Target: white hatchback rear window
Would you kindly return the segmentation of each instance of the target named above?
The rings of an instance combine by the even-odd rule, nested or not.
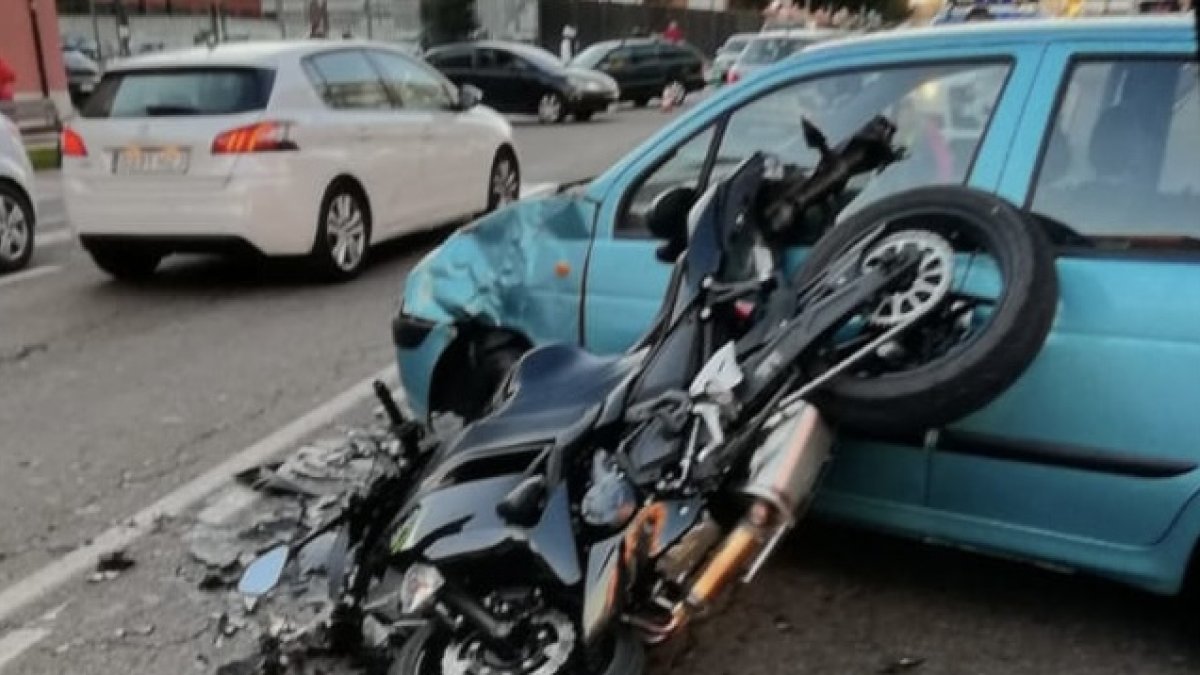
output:
[[[253,68],[204,68],[200,69],[169,69],[138,71],[120,71],[106,75],[81,112],[85,118],[120,118],[234,114],[264,109],[269,99],[274,77],[273,70]]]

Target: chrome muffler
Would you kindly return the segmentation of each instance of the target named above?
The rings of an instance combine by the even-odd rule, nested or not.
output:
[[[748,479],[739,491],[750,498],[750,505],[745,515],[695,577],[683,601],[676,604],[668,631],[673,632],[706,607],[740,575],[744,582],[750,581],[809,504],[824,466],[830,456],[833,434],[817,409],[803,402],[792,415],[781,418],[751,459]]]

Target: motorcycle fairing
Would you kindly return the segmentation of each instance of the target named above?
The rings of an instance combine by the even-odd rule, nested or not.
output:
[[[527,550],[532,559],[564,585],[571,586],[580,582],[582,574],[571,524],[567,486],[559,484],[551,488],[539,520],[530,528],[516,526],[503,521],[496,507],[526,477],[522,474],[508,474],[450,486],[425,494],[398,521],[392,541],[392,554],[414,554],[435,565],[451,564],[467,558],[484,557],[511,550]]]

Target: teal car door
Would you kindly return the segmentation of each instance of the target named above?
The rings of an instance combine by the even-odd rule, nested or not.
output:
[[[1036,59],[1014,50],[980,54],[978,50],[894,52],[885,57],[848,64],[838,63],[830,73],[801,71],[730,98],[729,104],[686,127],[666,131],[661,151],[636,158],[608,190],[589,261],[584,300],[584,333],[588,349],[608,352],[628,347],[646,329],[660,302],[670,268],[653,257],[656,246],[641,225],[646,208],[661,191],[684,184],[704,189],[756,151],[770,153],[795,169],[812,169],[818,157],[804,142],[799,121],[804,116],[823,128],[833,143],[842,142],[875,115],[886,115],[896,123],[907,157],[877,175],[864,177],[853,186],[850,209],[890,194],[921,185],[995,181],[999,160],[1009,145],[1025,92],[1036,68]],[[879,442],[858,441],[841,446],[824,488],[875,505],[893,503],[924,504],[926,492],[927,453],[924,449]],[[946,125],[948,107],[969,100],[984,117],[981,123],[954,135]],[[1001,94],[1007,90],[1017,100],[1003,104]],[[974,83],[971,92],[963,93],[964,82]],[[941,95],[952,90],[959,93],[953,97]]]
[[[992,405],[940,434],[931,458],[929,506],[940,513],[930,524],[936,534],[959,542],[1082,566],[1113,567],[1143,565],[1131,576],[1153,577],[1137,554],[1163,539],[1200,484],[1196,469],[1200,461],[1200,100],[1194,43],[1181,30],[1155,42],[1093,41],[1049,46],[1000,184],[1001,194],[1028,207],[1044,224],[1058,248],[1060,303],[1052,334],[1030,370]]]

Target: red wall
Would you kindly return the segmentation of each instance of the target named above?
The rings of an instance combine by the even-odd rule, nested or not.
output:
[[[17,74],[15,89],[18,96],[26,95],[41,96],[41,89],[28,0],[0,0],[0,55]],[[51,93],[66,91],[66,78],[61,53],[57,13],[54,0],[32,0],[37,6],[46,75]]]

